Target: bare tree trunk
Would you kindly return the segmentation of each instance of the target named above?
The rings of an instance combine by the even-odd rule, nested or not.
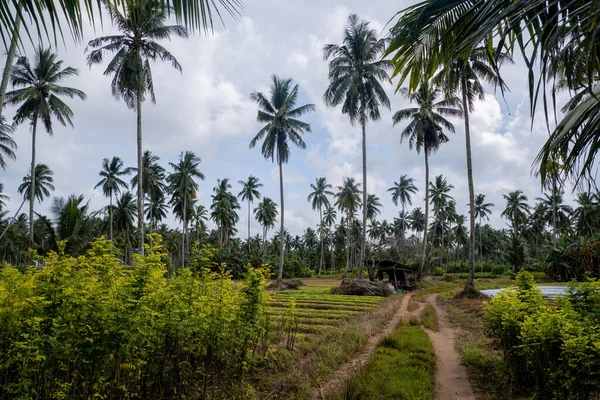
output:
[[[144,256],[144,228],[143,221],[144,223],[143,206],[143,198],[142,175],[143,175],[142,154],[142,93],[138,89],[137,98],[137,162],[138,166],[137,183],[137,195],[138,231],[139,253]]]
[[[31,170],[30,174],[31,180],[30,190],[29,197],[30,206],[29,213],[29,246],[33,249],[34,237],[34,212],[35,190],[35,165],[36,147],[37,115],[34,115],[34,118],[32,122],[32,147]]]
[[[422,259],[419,272],[419,276],[421,276],[423,272],[426,257],[427,247],[427,238],[428,224],[429,202],[429,175],[428,152],[429,150],[426,145],[424,149],[425,161],[425,214],[425,224],[423,238],[423,250]]]
[[[321,275],[322,269],[324,262],[324,257],[323,236],[323,222],[322,209],[323,208],[319,207],[320,221],[320,242],[321,250],[320,259],[319,270],[318,275]]]
[[[334,244],[332,239],[330,246],[331,246],[331,265],[330,270],[333,272],[335,269],[335,261],[334,248]]]
[[[250,241],[250,231],[251,213],[251,204],[249,199],[248,202],[248,253],[249,255],[251,250]]]
[[[556,184],[553,179],[552,186],[552,202],[553,224],[553,243],[554,247],[556,247],[557,239],[557,206],[556,202],[557,198],[557,194]]]
[[[113,225],[112,206],[112,190],[109,197],[109,212],[110,236],[110,240],[113,241]]]
[[[465,127],[466,157],[467,155],[467,172],[469,196],[469,222],[470,226],[469,239],[469,276],[466,283],[464,291],[467,292],[475,290],[474,282],[475,246],[475,237],[474,232],[475,228],[474,205],[474,188],[472,172],[472,162],[470,136],[469,110],[468,107],[466,77],[463,76],[461,83],[461,87],[463,108]]]
[[[366,240],[366,231],[367,209],[367,167],[366,144],[366,124],[363,116],[362,131],[362,158],[363,180],[363,210],[362,227],[361,250],[359,264],[359,277],[362,278],[365,258]]]
[[[282,163],[283,162],[279,161],[280,185],[281,216],[280,229],[280,260],[277,281],[281,283],[283,275],[284,257],[284,252],[285,244],[284,237],[285,239],[284,230],[284,199],[283,178],[283,174]]]
[[[185,194],[183,197],[183,225],[182,232],[183,230],[181,257],[181,268],[183,269],[185,266],[185,251],[186,237],[187,229],[186,212],[187,204]]]
[[[2,114],[3,108],[5,101],[5,97],[9,81],[13,66],[19,35],[20,26],[21,22],[21,18],[17,15],[9,49],[7,55],[7,57],[1,83],[0,84],[0,117]],[[20,2],[19,7],[18,14],[22,9],[22,2]]]
[[[480,262],[482,262],[482,225],[482,221],[481,214],[479,218],[480,222],[479,231],[479,236],[480,256]]]

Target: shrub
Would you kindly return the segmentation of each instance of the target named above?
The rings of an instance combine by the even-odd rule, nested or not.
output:
[[[578,286],[571,287],[567,296],[558,300],[555,304],[547,304],[535,284],[534,276],[530,273],[522,272],[517,275],[517,289],[504,291],[494,298],[485,309],[485,324],[487,332],[498,341],[504,353],[504,359],[511,371],[514,379],[524,390],[528,385],[535,384],[536,398],[577,399],[586,399],[600,388],[600,323],[599,319],[600,299],[600,284],[594,281]]]
[[[223,381],[243,378],[252,354],[260,350],[265,338],[265,270],[247,268],[243,284],[236,286],[223,266],[217,271],[184,269],[169,277],[163,259],[165,252],[159,235],[152,236],[153,248],[147,248],[147,256],[134,256],[133,268],[129,270],[122,266],[111,242],[101,238],[91,243],[87,255],[76,258],[52,252],[45,258],[45,267],[28,269],[22,273],[11,267],[0,270],[0,398],[173,398],[193,394],[203,397],[208,389]]]
[[[504,274],[507,270],[507,268],[503,265],[496,265],[491,268],[491,272],[493,275],[500,276]]]
[[[441,276],[445,273],[444,272],[443,268],[439,267],[435,267],[433,270],[433,275],[436,276]]]

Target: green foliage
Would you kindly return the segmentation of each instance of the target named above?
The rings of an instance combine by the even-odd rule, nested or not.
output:
[[[125,269],[117,257],[112,243],[102,238],[93,241],[87,255],[76,258],[52,252],[45,259],[46,266],[20,272],[13,268],[3,268],[0,273],[0,398],[170,398],[205,393],[210,388],[218,387],[218,382],[241,378],[265,336],[266,300],[264,290],[266,277],[264,269],[248,269],[244,282],[235,286],[230,275],[222,270],[211,272],[205,268],[196,275],[188,268],[169,278],[163,260],[165,253],[159,235],[152,235],[153,249],[148,248],[146,257],[135,256],[132,269]]]
[[[419,326],[402,326],[391,335],[383,339],[376,350],[375,354],[359,374],[348,381],[344,391],[338,398],[350,400],[367,399],[391,399],[428,400],[434,398],[434,380],[435,356],[433,347],[426,333]]]
[[[423,309],[420,314],[420,319],[422,324],[427,328],[435,332],[439,330],[437,314],[433,306],[427,303]]]
[[[504,291],[494,298],[485,309],[486,329],[491,336],[497,339],[504,353],[504,359],[512,374],[514,382],[524,390],[534,382],[535,397],[542,399],[548,398],[563,399],[586,399],[600,387],[600,327],[599,319],[600,299],[600,283],[593,281],[571,287],[567,296],[558,300],[554,305],[545,302],[532,274],[522,271],[517,277],[517,289]]]

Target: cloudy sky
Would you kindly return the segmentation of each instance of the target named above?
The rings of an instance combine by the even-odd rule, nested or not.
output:
[[[336,187],[348,175],[361,181],[360,127],[351,125],[340,109],[326,108],[321,97],[327,84],[327,63],[321,58],[324,44],[340,43],[348,14],[355,13],[367,20],[380,32],[394,13],[413,2],[380,0],[363,1],[305,0],[246,0],[243,15],[238,22],[225,17],[226,28],[218,27],[212,37],[198,34],[164,43],[184,67],[182,75],[165,63],[153,64],[153,72],[157,105],[145,104],[143,119],[144,148],[160,156],[163,167],[176,160],[182,150],[191,150],[202,158],[201,170],[207,177],[200,185],[200,202],[208,207],[217,178],[229,178],[237,194],[240,188],[236,183],[254,173],[264,185],[262,192],[279,203],[278,174],[275,164],[261,156],[259,149],[249,149],[248,144],[260,127],[255,121],[257,107],[248,97],[253,90],[267,91],[272,74],[293,78],[300,86],[300,104],[314,103],[317,110],[306,117],[313,131],[305,136],[307,150],[292,148],[290,163],[284,166],[286,225],[292,234],[301,234],[306,227],[316,225],[319,215],[311,209],[306,199],[315,178],[323,176]],[[45,163],[55,172],[55,196],[84,193],[93,210],[108,204],[100,190],[94,190],[103,157],[120,156],[128,166],[134,166],[136,158],[135,114],[110,95],[110,78],[103,76],[103,66],[86,67],[84,44],[75,45],[68,39],[56,49],[66,64],[80,69],[80,75],[64,84],[85,90],[88,101],[68,100],[75,114],[74,129],[56,126],[53,138],[40,131],[37,149],[38,161]],[[497,228],[507,227],[500,214],[504,207],[503,194],[516,189],[524,190],[531,201],[540,195],[538,180],[531,175],[531,163],[547,137],[545,124],[540,119],[531,130],[525,68],[519,62],[502,70],[511,91],[504,99],[490,90],[485,101],[478,103],[471,120],[475,192],[482,193],[495,205],[490,223]],[[395,83],[387,86],[392,106],[382,112],[382,119],[367,126],[368,148],[368,192],[379,195],[384,206],[382,218],[391,219],[399,212],[386,191],[402,173],[414,178],[420,191],[413,201],[414,206],[423,206],[424,172],[423,155],[410,150],[407,143],[399,143],[403,125],[392,126],[391,113],[409,105],[402,97],[394,94]],[[432,177],[443,173],[454,186],[452,196],[456,199],[458,211],[466,215],[468,198],[463,122],[455,120],[456,132],[430,159]],[[17,161],[10,161],[0,180],[11,199],[8,207],[15,211],[21,200],[16,189],[29,168],[32,139],[27,124],[16,129],[15,138],[18,144]],[[111,26],[86,30],[86,40],[112,31]],[[246,207],[242,207],[239,227],[241,237],[245,236]],[[48,212],[51,201],[47,199],[37,210]],[[5,115],[11,119],[15,109],[6,109]],[[178,224],[171,216],[168,221],[174,228]],[[259,232],[258,224],[253,223],[253,232]]]

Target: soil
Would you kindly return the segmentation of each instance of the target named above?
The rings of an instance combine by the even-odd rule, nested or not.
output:
[[[461,363],[460,356],[456,348],[455,343],[458,331],[451,326],[447,315],[444,309],[438,306],[435,299],[436,295],[426,296],[427,303],[432,305],[436,310],[438,319],[439,331],[435,332],[425,329],[429,336],[434,348],[436,355],[435,396],[435,400],[475,400],[476,398],[470,383],[468,374],[465,367]]]
[[[452,327],[445,311],[436,304],[435,294],[426,296],[426,302],[435,308],[438,318],[439,331],[435,332],[425,329],[433,345],[436,356],[435,389],[435,400],[476,400],[466,369],[461,363],[460,356],[455,346],[458,331]],[[392,333],[401,319],[419,315],[425,303],[419,303],[419,308],[411,312],[407,308],[412,294],[404,296],[397,311],[381,332],[370,337],[361,352],[352,359],[341,366],[330,380],[316,389],[311,400],[328,400],[328,395],[338,392],[349,378],[358,372],[363,365],[368,361],[379,343],[384,337]],[[474,305],[478,301],[473,301]]]

